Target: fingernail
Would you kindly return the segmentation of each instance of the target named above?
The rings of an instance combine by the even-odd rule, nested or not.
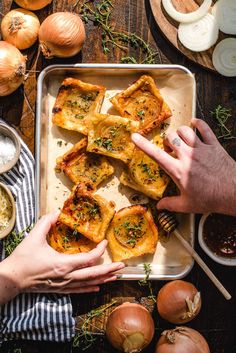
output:
[[[135,142],[139,142],[141,138],[141,135],[137,133],[133,133],[131,136],[131,137],[134,143]]]
[[[117,269],[121,269],[125,267],[125,264],[123,263],[119,263],[117,267],[119,268]]]

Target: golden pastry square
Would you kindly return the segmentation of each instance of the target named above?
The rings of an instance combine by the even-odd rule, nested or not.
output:
[[[48,235],[47,240],[50,246],[55,250],[61,253],[69,254],[82,253],[88,252],[92,250],[96,245],[96,244],[76,231],[74,231],[70,228],[62,223],[58,221],[55,225],[52,226]]]
[[[117,116],[110,115],[106,114],[95,114],[90,120],[91,123],[88,136],[88,142],[87,151],[94,152],[100,154],[106,155],[114,158],[119,159],[126,163],[130,161],[132,157],[135,145],[131,140],[131,134],[138,131],[139,126],[139,122]]]
[[[142,151],[136,147],[134,151],[133,157],[127,168],[122,173],[120,177],[120,182],[125,185],[135,190],[139,191],[153,199],[158,200],[162,197],[170,181],[169,176],[160,167],[156,161],[155,161]],[[159,134],[154,139],[154,143],[158,145],[159,148],[163,148],[163,141]]]
[[[120,210],[116,213],[107,231],[107,237],[113,261],[122,261],[147,254],[153,254],[156,249],[158,238],[158,231],[153,219],[151,212],[146,206],[140,205],[135,205],[133,206],[127,207]]]
[[[80,184],[75,186],[69,198],[65,202],[62,210],[59,216],[58,220],[69,227],[74,231],[76,231],[96,243],[98,243],[104,239],[106,231],[113,216],[115,212],[114,207],[114,203],[109,202],[102,197],[96,194],[93,194],[84,184]]]
[[[125,90],[114,96],[110,100],[114,106],[121,115],[123,117],[134,120],[140,122],[140,133],[146,134],[156,127],[160,126],[162,122],[171,116],[172,114],[170,109],[164,100],[152,77],[147,75],[143,75],[135,82]]]
[[[106,89],[102,86],[95,85],[88,83],[86,83],[78,79],[72,78],[66,78],[62,83],[59,90],[52,112],[53,112],[52,122],[56,125],[65,129],[77,131],[85,135],[89,134],[88,133],[88,120],[90,116],[94,114],[94,112],[99,112],[103,101]]]
[[[62,156],[58,157],[56,161],[56,171],[63,171],[70,179],[70,180],[76,184],[85,183],[85,184],[90,183],[94,189],[103,181],[107,179],[108,177],[114,173],[114,169],[107,158],[105,156],[99,155],[94,153],[86,152],[87,142],[87,138],[84,138],[76,144],[67,152]]]

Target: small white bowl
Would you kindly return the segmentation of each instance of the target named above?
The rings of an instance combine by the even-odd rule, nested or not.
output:
[[[207,218],[210,214],[210,213],[203,215],[200,220],[198,231],[198,240],[201,247],[206,254],[212,259],[216,262],[223,265],[230,266],[236,266],[236,258],[229,258],[221,256],[212,251],[207,245],[204,240],[203,236],[203,232],[204,224]]]
[[[8,171],[16,164],[18,160],[20,155],[21,145],[20,140],[17,134],[14,129],[4,124],[0,123],[0,133],[10,138],[11,138],[15,145],[16,151],[16,152],[12,160],[5,164],[0,166],[0,174],[4,173]]]
[[[7,194],[12,205],[12,215],[10,220],[9,221],[9,225],[1,231],[0,232],[0,239],[1,239],[7,236],[12,230],[15,224],[16,218],[16,208],[15,201],[11,192],[9,188],[4,184],[0,182],[0,187],[5,190],[5,191]]]

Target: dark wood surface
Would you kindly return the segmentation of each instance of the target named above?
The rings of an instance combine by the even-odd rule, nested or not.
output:
[[[233,116],[236,117],[236,84],[235,79],[225,78],[204,69],[192,63],[176,50],[165,38],[156,25],[150,6],[149,0],[114,0],[113,21],[115,27],[120,30],[136,32],[152,45],[158,52],[156,59],[157,63],[172,63],[184,65],[193,71],[196,76],[198,97],[197,98],[197,115],[208,122],[216,132],[217,126],[208,113],[219,104],[232,108]],[[197,318],[187,325],[200,331],[206,338],[209,343],[212,353],[236,353],[236,303],[235,299],[236,293],[235,269],[219,265],[210,260],[199,248],[196,242],[196,247],[202,257],[231,293],[234,298],[230,301],[226,301],[196,264],[186,279],[195,284],[202,294],[203,304],[201,312]],[[0,98],[0,116],[14,126],[19,132],[32,151],[34,151],[34,137],[36,82],[38,71],[50,64],[61,63],[91,62],[96,63],[118,63],[122,55],[121,50],[117,49],[106,55],[102,54],[101,43],[101,32],[89,22],[86,26],[87,38],[82,53],[70,59],[56,59],[49,61],[39,56],[37,61],[37,45],[24,52],[28,55],[27,65],[30,72],[24,86],[8,97]],[[111,301],[113,297],[133,298],[137,299],[148,294],[144,288],[139,286],[137,282],[125,281],[119,281],[113,284],[103,286],[99,294],[73,296],[74,315],[79,315],[85,313],[94,308]],[[71,352],[72,348],[69,343],[61,344],[42,342],[7,342],[0,352],[13,352],[15,348],[21,348],[23,353],[58,353]],[[52,12],[70,9],[75,0],[59,0],[37,13],[41,21]],[[146,349],[146,353],[154,352],[155,343],[163,330],[172,326],[160,318],[155,309],[154,314],[156,329],[155,338],[150,346]],[[101,337],[94,347],[86,352],[115,352],[105,339]],[[5,14],[16,5],[10,0],[1,0],[0,5],[0,14]],[[236,158],[235,145],[229,143],[224,146]],[[156,293],[165,282],[152,283]],[[236,124],[232,118],[229,125],[236,135]],[[129,47],[126,55],[133,55],[133,49]],[[141,61],[141,53],[137,52],[137,56]]]

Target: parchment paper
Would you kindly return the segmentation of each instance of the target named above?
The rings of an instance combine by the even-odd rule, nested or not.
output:
[[[43,156],[41,160],[42,167],[45,172],[45,177],[43,181],[46,191],[45,195],[41,195],[41,213],[50,212],[54,210],[62,208],[64,202],[68,196],[73,185],[63,173],[56,173],[54,169],[56,158],[64,153],[72,147],[83,136],[78,133],[66,130],[52,125],[52,110],[58,91],[60,85],[65,76],[61,75],[57,76],[53,75],[47,82],[47,90],[45,98],[45,110],[46,118],[42,133],[42,150]],[[152,70],[148,73],[153,77],[165,100],[171,108],[173,115],[168,121],[170,125],[167,130],[175,129],[179,126],[184,124],[189,126],[191,117],[195,114],[195,92],[194,88],[195,82],[193,76],[189,75],[184,72],[176,70],[164,71]],[[128,271],[131,275],[136,274],[143,273],[143,263],[147,262],[152,264],[152,271],[153,275],[157,274],[164,277],[166,273],[177,275],[185,268],[191,267],[192,259],[173,235],[169,240],[165,242],[159,240],[155,255],[153,256],[149,255],[140,257],[126,262],[128,266]],[[72,76],[91,83],[104,85],[107,89],[101,112],[106,113],[120,115],[114,109],[110,103],[109,98],[127,87],[134,81],[139,78],[141,74],[132,72],[127,75],[120,74],[114,70],[111,74],[101,71],[94,71],[96,72],[79,73]],[[110,178],[108,182],[104,182],[99,188],[97,192],[108,200],[113,200],[116,204],[116,210],[130,205],[131,196],[138,193],[137,192],[120,184],[118,178],[121,171],[124,165],[120,162],[113,159],[112,162],[116,169],[116,174]],[[190,215],[181,215],[179,218],[180,224],[179,229],[186,238],[193,242],[193,223]],[[112,262],[108,250],[102,258],[105,263]],[[143,196],[142,202],[147,201],[147,197]]]

